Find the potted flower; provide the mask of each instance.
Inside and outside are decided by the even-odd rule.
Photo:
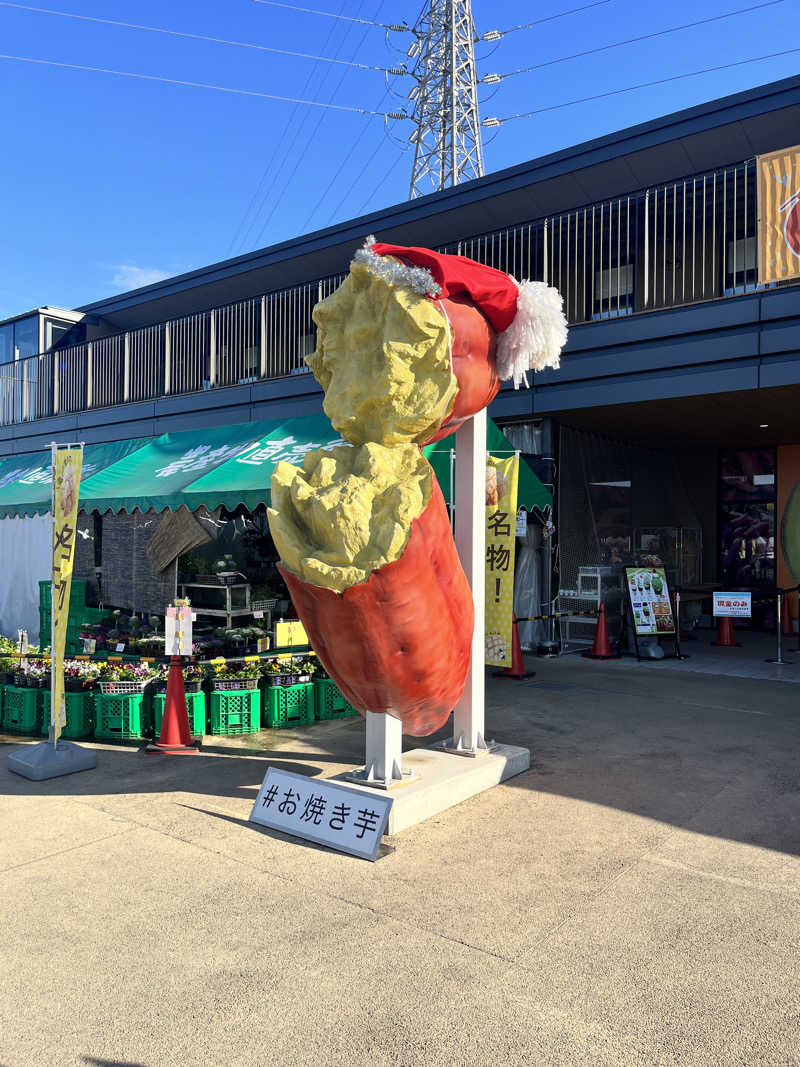
[[[296,662],[299,674],[298,683],[307,683],[311,682],[318,669],[316,660],[310,657],[306,657]]]
[[[91,688],[100,675],[100,665],[93,662],[77,660],[66,660],[64,666],[65,691],[81,693],[85,692]]]
[[[50,684],[50,665],[40,661],[36,661],[28,664],[25,670],[26,680],[28,688],[47,688]]]
[[[188,663],[182,669],[185,693],[195,693],[200,691],[203,675],[202,668]],[[153,676],[156,693],[166,693],[169,674],[170,665],[165,663],[158,666]]]
[[[251,661],[226,661],[221,659],[210,662],[206,668],[206,675],[211,681],[213,689],[218,690],[247,689],[257,689],[259,677],[261,672],[260,664],[257,660]]]
[[[265,662],[264,673],[267,680],[268,684],[275,686],[285,686],[298,684],[299,676],[295,668],[293,661],[282,661],[278,659],[270,659]]]
[[[120,693],[141,691],[153,679],[153,674],[149,666],[145,664],[131,664],[105,663],[100,666],[99,677],[101,690],[106,693]]]

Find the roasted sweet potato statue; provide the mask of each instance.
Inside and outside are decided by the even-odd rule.
[[[511,276],[465,259],[420,249],[378,244],[368,238],[339,289],[314,309],[318,349],[306,360],[325,391],[324,410],[347,444],[308,454],[302,469],[280,462],[273,475],[269,522],[293,602],[321,661],[348,700],[359,710],[393,715],[403,722],[404,732],[423,737],[444,725],[466,681],[474,616],[472,596],[456,552],[441,491],[419,447],[444,436],[492,401],[504,377],[523,382],[527,370],[555,366],[567,334],[559,295],[541,283],[517,283]]]

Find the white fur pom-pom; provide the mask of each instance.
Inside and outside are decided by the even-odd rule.
[[[528,385],[526,371],[560,367],[560,353],[567,341],[567,325],[563,310],[563,301],[557,289],[540,282],[523,281],[519,286],[516,315],[510,326],[498,337],[497,364],[499,376],[503,381],[513,377],[515,389],[522,383]]]

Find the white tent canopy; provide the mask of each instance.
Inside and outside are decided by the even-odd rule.
[[[0,554],[5,580],[0,581],[0,633],[14,637],[18,629],[27,629],[30,643],[39,643],[39,581],[50,578],[52,527],[51,514],[0,519]],[[46,645],[50,644],[50,635],[41,635]]]

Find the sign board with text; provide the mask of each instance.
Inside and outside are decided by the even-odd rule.
[[[675,633],[675,625],[665,569],[661,567],[625,567],[626,583],[636,636],[657,635],[670,635]]]
[[[393,799],[383,794],[353,789],[328,780],[312,778],[269,767],[251,812],[250,820],[275,830],[374,862],[387,823]]]
[[[733,593],[727,592],[714,592],[713,597],[713,617],[751,618],[751,603],[752,593],[737,592]]]

